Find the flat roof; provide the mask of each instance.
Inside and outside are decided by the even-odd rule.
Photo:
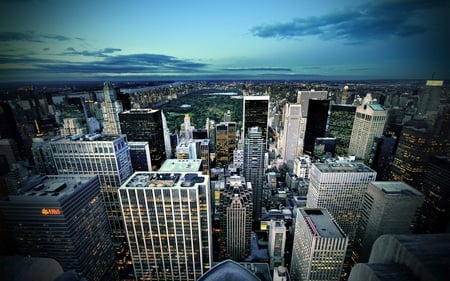
[[[379,104],[369,104],[369,106],[372,110],[377,111],[383,111],[385,110],[383,106]]]
[[[164,161],[159,170],[159,172],[199,172],[202,166],[202,160],[200,159],[168,159]]]
[[[371,183],[374,187],[378,188],[379,190],[387,195],[406,196],[423,196],[423,194],[419,191],[407,184],[401,181],[376,181]]]
[[[304,208],[299,210],[307,222],[315,236],[330,238],[345,238],[346,235],[340,228],[334,220],[330,215],[326,209],[322,208]]]
[[[125,137],[127,135],[114,135],[94,134],[77,134],[75,135],[71,135],[64,137],[52,139],[52,142],[56,143],[65,142],[81,142],[100,141],[114,141],[121,138]]]
[[[159,188],[184,188],[197,186],[199,184],[206,184],[209,180],[208,176],[204,175],[200,172],[136,172],[119,188],[123,189],[131,188],[136,189]]]
[[[340,162],[318,163],[313,163],[312,165],[316,166],[322,173],[329,172],[366,172],[364,173],[371,172],[375,172],[375,171],[364,164],[360,162],[352,162],[342,161],[344,162]]]

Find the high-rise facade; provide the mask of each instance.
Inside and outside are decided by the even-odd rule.
[[[308,280],[319,280],[336,281],[340,280],[341,273],[346,252],[348,239],[345,233],[339,226],[325,208],[302,208],[297,211],[293,249],[292,252],[292,260],[290,270],[291,280],[305,281]]]
[[[102,133],[112,135],[116,135],[121,134],[121,130],[119,122],[119,115],[123,110],[123,106],[121,101],[117,99],[116,89],[112,86],[110,82],[105,82],[103,90],[104,100],[102,104],[103,123],[102,121],[103,128]]]
[[[284,221],[280,220],[271,220],[270,225],[268,243],[269,266],[272,271],[276,267],[285,265],[285,258],[286,232],[286,227]]]
[[[307,120],[305,128],[303,153],[307,154],[312,156],[314,153],[314,149],[316,138],[320,138],[325,137],[327,128],[328,112],[329,112],[330,100],[326,99],[322,100],[318,100],[311,99],[309,102],[309,108],[307,114]]]
[[[161,110],[149,109],[133,109],[119,114],[120,124],[122,133],[127,135],[127,139],[130,141],[145,141],[149,143],[150,152],[152,164],[152,170],[157,170],[162,164],[167,157],[166,152],[166,147],[165,143],[166,139],[164,127],[165,119]]]
[[[133,170],[134,171],[151,171],[152,167],[151,162],[151,158],[150,153],[149,146],[148,142],[140,141],[142,142],[134,142],[130,141],[128,143],[130,150],[130,157]]]
[[[287,164],[292,166],[295,158],[299,156],[298,151],[300,131],[300,127],[302,119],[301,110],[301,104],[292,104],[286,103],[284,110],[284,123],[282,135],[282,155],[283,159]]]
[[[120,206],[117,196],[117,190],[126,179],[131,176],[132,170],[129,148],[127,140],[125,135],[77,135],[64,138],[54,139],[50,143],[54,160],[58,174],[76,175],[76,174],[99,175],[100,187],[102,193],[106,211],[109,221],[113,241],[116,245],[125,241],[125,231],[121,217]]]
[[[332,104],[330,110],[329,136],[336,138],[336,152],[335,150],[337,156],[347,156],[349,147],[356,110],[356,106],[352,105],[336,104]]]
[[[351,262],[350,258],[357,227],[361,213],[362,202],[369,183],[376,180],[376,172],[362,163],[343,161],[341,162],[313,163],[310,172],[310,180],[306,205],[309,208],[326,208],[346,234],[348,238],[348,243],[346,259],[344,266],[344,270],[348,275]]]
[[[222,122],[216,125],[216,167],[227,167],[232,162],[234,149],[236,148],[236,122]]]
[[[349,145],[348,153],[364,160],[368,160],[373,146],[375,137],[383,135],[384,128],[387,116],[387,112],[382,105],[369,102],[357,107]]]
[[[245,138],[247,135],[249,128],[254,127],[259,127],[261,131],[262,137],[266,146],[268,143],[269,109],[270,97],[268,96],[243,96],[243,117],[242,136]]]
[[[265,175],[264,156],[265,158],[265,144],[262,132],[259,127],[250,127],[248,131],[244,141],[244,161],[243,165],[244,169],[244,176],[247,181],[252,183],[253,197],[253,220],[258,221],[261,216],[263,183]]]
[[[231,176],[226,179],[226,183],[220,190],[220,202],[218,209],[220,218],[221,240],[220,248],[224,251],[225,255],[221,259],[229,258],[238,261],[243,261],[251,255],[251,237],[252,215],[253,208],[252,197],[252,185],[245,181],[245,177],[235,176]]]
[[[151,172],[137,172],[119,188],[119,196],[122,212],[126,227],[135,274],[137,280],[196,280],[211,267],[212,259],[212,232],[210,206],[210,196],[209,177],[198,173],[177,172],[173,173]]]
[[[118,275],[114,260],[113,246],[108,225],[108,221],[104,207],[98,177],[94,175],[51,175],[41,177],[37,180],[23,187],[24,193],[16,195],[10,195],[7,200],[0,200],[0,207],[9,230],[15,238],[17,251],[23,256],[35,256],[52,258],[58,261],[66,272],[73,270],[87,280],[118,280]]]
[[[418,213],[423,201],[423,194],[412,187],[403,182],[387,181],[375,181],[370,183],[364,198],[359,225],[357,230],[353,252],[353,256],[354,262],[367,262],[369,257],[372,246],[376,239],[384,234],[407,234],[411,233],[411,227],[417,218]]]

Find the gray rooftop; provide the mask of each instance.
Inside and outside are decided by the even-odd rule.
[[[132,188],[144,189],[147,188],[182,188],[191,187],[195,186],[199,184],[206,184],[208,181],[208,176],[202,175],[202,172],[135,172],[119,189]]]
[[[371,184],[377,188],[387,196],[423,196],[423,194],[419,191],[407,184],[401,181],[376,181],[371,183]]]
[[[322,208],[304,208],[299,210],[302,215],[307,221],[309,225],[312,232],[317,231],[317,233],[320,237],[333,238],[343,238],[347,236],[345,234],[330,215],[326,209]]]
[[[362,163],[358,162],[331,162],[329,163],[314,163],[313,165],[317,167],[320,171],[324,173],[328,172],[332,173],[341,172],[362,172],[360,173],[376,172],[370,168]]]

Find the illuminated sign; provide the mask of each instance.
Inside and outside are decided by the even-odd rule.
[[[427,80],[426,82],[426,86],[443,86],[443,80]]]
[[[41,210],[41,214],[44,215],[61,215],[61,213],[62,213],[60,209],[54,208],[42,208]]]

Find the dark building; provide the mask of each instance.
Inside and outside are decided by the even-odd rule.
[[[207,139],[208,137],[208,133],[206,129],[194,129],[193,132],[193,139]]]
[[[311,156],[314,154],[314,146],[316,138],[325,136],[327,123],[330,100],[321,100],[309,99],[309,106],[308,110],[304,141],[304,145],[303,152]]]
[[[352,105],[345,105],[341,104],[337,105],[332,103],[330,113],[329,132],[328,136],[336,138],[336,152],[335,150],[337,156],[344,156],[348,155],[348,151],[353,124],[356,111],[356,106]]]
[[[377,180],[388,180],[390,172],[390,166],[395,150],[397,142],[397,138],[394,136],[381,136],[374,138],[374,144],[369,160],[369,166],[377,172]]]
[[[335,156],[336,146],[336,138],[322,137],[317,137],[316,139],[315,137],[314,149],[313,158],[317,159],[323,157],[330,158]]]
[[[430,160],[426,168],[423,185],[423,191],[425,198],[417,226],[415,231],[419,233],[442,233],[450,231],[450,159],[446,156],[433,156]]]
[[[254,127],[259,127],[262,133],[262,137],[266,146],[268,146],[268,130],[269,108],[269,96],[244,96],[243,103],[243,125],[242,129],[243,135],[246,138],[249,128]]]
[[[161,110],[143,109],[131,109],[133,110],[126,111],[119,114],[121,132],[127,135],[128,141],[145,141],[149,143],[152,166],[152,170],[157,170],[167,157],[166,154],[165,142],[162,111]]]
[[[233,153],[236,147],[236,122],[222,122],[216,125],[216,167],[227,167],[233,160]]]

